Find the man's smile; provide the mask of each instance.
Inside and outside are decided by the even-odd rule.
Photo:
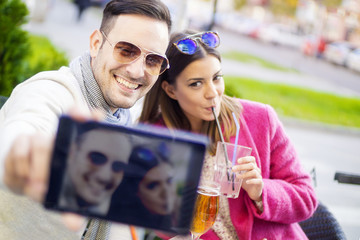
[[[132,90],[135,90],[137,89],[142,85],[134,83],[128,81],[123,78],[120,77],[116,75],[114,75],[117,82],[121,85]]]

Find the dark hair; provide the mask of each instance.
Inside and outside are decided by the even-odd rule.
[[[151,169],[157,166],[162,162],[169,163],[171,166],[172,164],[169,159],[170,155],[169,149],[166,143],[163,142],[155,145],[141,145],[134,147],[131,154],[129,158],[128,166],[128,170],[126,172],[124,177],[138,178],[140,179]]]
[[[161,221],[161,225],[165,224],[163,219],[164,215],[151,213],[148,208],[146,208],[138,196],[139,186],[146,174],[153,168],[165,163],[174,166],[170,159],[171,153],[169,147],[164,141],[160,143],[151,144],[143,145],[145,144],[138,145],[133,148],[129,158],[128,166],[125,172],[121,183],[114,193],[112,199],[109,213],[116,213],[120,212],[123,213],[127,220],[130,221],[138,222],[139,218],[143,219],[143,221]],[[157,223],[152,223],[149,225],[156,224]]]
[[[181,108],[177,100],[170,98],[162,88],[162,82],[165,81],[175,86],[176,79],[179,75],[188,65],[197,60],[204,58],[209,55],[216,57],[221,63],[221,58],[220,54],[217,50],[197,41],[198,47],[195,53],[190,56],[179,51],[173,43],[196,33],[197,32],[189,31],[174,33],[172,35],[166,53],[168,59],[171,67],[165,71],[159,78],[155,84],[146,96],[144,100],[144,104],[139,121],[152,124],[161,121],[169,128],[172,128],[191,131],[191,125]],[[222,98],[219,120],[224,128],[224,138],[228,141],[231,135],[235,134],[236,128],[235,124],[232,120],[232,112],[239,116],[241,111],[241,107],[238,101],[224,94]],[[210,137],[213,143],[211,147],[211,152],[215,154],[216,143],[220,138],[215,121],[205,122],[204,123],[200,132]]]
[[[101,25],[100,30],[106,33],[109,33],[113,26],[117,16],[124,14],[136,14],[145,16],[162,21],[166,22],[169,32],[171,31],[171,25],[172,25],[170,12],[165,4],[160,0],[111,0],[106,6],[103,12],[103,17]]]

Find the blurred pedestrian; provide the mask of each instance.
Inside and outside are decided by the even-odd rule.
[[[90,0],[74,0],[74,2],[77,7],[78,11],[77,20],[80,21],[82,17],[83,13],[87,8],[91,6],[91,4]]]

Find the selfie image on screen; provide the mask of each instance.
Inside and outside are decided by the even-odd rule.
[[[96,129],[85,132],[76,137],[70,148],[69,156],[67,160],[67,166],[63,181],[62,189],[59,200],[59,206],[67,208],[76,211],[87,211],[96,214],[104,215],[108,214],[112,195],[123,179],[125,167],[127,165],[131,148],[128,137],[113,131],[101,129]],[[118,142],[122,142],[120,150]]]
[[[63,211],[68,211],[81,214],[144,227],[181,233],[188,231],[194,201],[206,145],[202,142],[194,142],[182,139],[170,138],[166,136],[153,134],[147,131],[116,127],[93,122],[81,123],[65,118],[60,122],[52,160],[49,186],[49,190],[44,205],[48,208]]]

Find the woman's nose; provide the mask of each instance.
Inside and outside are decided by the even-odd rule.
[[[205,98],[210,99],[214,98],[218,95],[217,92],[216,86],[212,83],[210,83],[209,85],[208,83],[205,93]]]
[[[161,186],[160,195],[162,199],[168,199],[170,190],[170,188],[167,183],[165,183],[161,184]]]

